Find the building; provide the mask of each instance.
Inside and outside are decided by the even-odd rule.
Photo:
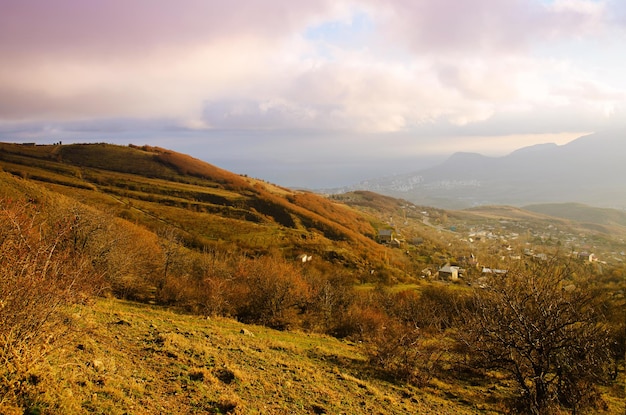
[[[378,232],[378,236],[377,238],[379,243],[391,243],[395,238],[394,231],[391,229],[380,229]]]
[[[448,262],[438,270],[438,278],[447,281],[457,281],[461,275],[463,270],[458,266],[451,266]]]

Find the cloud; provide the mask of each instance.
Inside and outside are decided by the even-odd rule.
[[[432,1],[422,0],[397,0],[387,3],[390,10],[385,14],[389,17],[385,22],[385,28],[394,41],[400,44],[405,44],[415,53],[423,55],[461,54],[479,54],[505,50],[515,50],[527,44],[527,31],[530,27],[538,25],[537,18],[541,17],[534,2],[515,0],[504,2],[496,0],[478,0],[470,2],[462,2],[451,0]]]
[[[336,7],[326,0],[311,1],[301,4],[285,0],[213,2],[190,0],[183,3],[115,0],[104,2],[87,2],[76,0],[63,0],[52,2],[41,0],[18,1],[8,0],[3,2],[0,18],[0,55],[4,57],[0,72],[0,90],[8,91],[19,100],[11,109],[9,99],[0,98],[0,119],[69,118],[130,116],[145,117],[177,116],[183,118],[198,118],[204,100],[220,96],[244,94],[250,85],[261,83],[292,34],[317,16],[327,14]]]
[[[383,25],[387,33],[395,43],[405,45],[415,53],[430,56],[462,55],[482,56],[494,54],[504,55],[526,52],[533,47],[534,42],[585,35],[599,31],[611,20],[604,2],[585,0],[557,0],[550,2],[519,0],[479,0],[461,2],[454,0],[396,0],[385,3],[379,7],[386,9]]]
[[[80,0],[59,0],[52,2],[44,0],[4,0],[0,23],[0,51],[11,56],[30,55],[35,51],[40,56],[79,56],[97,60],[107,56],[128,56],[158,52],[160,48],[191,46],[210,43],[233,37],[279,38],[298,29],[313,16],[327,13],[333,6],[329,0],[314,0],[303,3],[297,3],[287,0],[250,1],[236,0],[221,2],[198,0],[187,0],[178,3],[168,2],[110,0],[105,2],[87,2]]]
[[[143,120],[135,124],[125,121],[126,128],[208,131],[238,130],[289,131],[294,138],[309,130],[358,134],[419,133],[481,127],[501,131],[500,120],[516,120],[507,128],[524,130],[535,118],[554,129],[578,128],[575,117],[613,119],[624,105],[626,86],[617,70],[598,71],[606,57],[621,51],[625,11],[621,1],[561,0],[473,0],[392,0],[385,2],[362,0],[295,2],[291,0],[154,2],[150,0],[93,2],[74,0],[5,0],[0,18],[0,124],[13,125],[18,122],[74,127],[91,123],[115,129],[110,120]],[[607,52],[596,62],[580,59],[600,44]],[[613,68],[623,67],[623,58],[613,56]],[[581,56],[579,42],[588,48]],[[549,122],[543,114],[555,115]]]

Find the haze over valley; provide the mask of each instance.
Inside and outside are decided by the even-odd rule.
[[[584,136],[560,146],[553,143],[537,145],[523,148],[501,157],[489,157],[475,153],[456,153],[439,165],[410,173],[368,180],[354,185],[328,191],[332,193],[355,190],[369,190],[409,200],[418,204],[454,209],[485,205],[505,205],[522,206],[532,204],[578,202],[594,206],[626,209],[626,164],[623,159],[626,152],[626,134],[621,130]]]

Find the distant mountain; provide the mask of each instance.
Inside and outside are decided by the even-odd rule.
[[[365,181],[341,190],[368,190],[391,196],[405,199],[417,204],[453,209],[484,205],[503,204],[518,206],[533,204],[578,202],[595,206],[626,209],[626,164],[623,159],[626,154],[626,131],[614,131],[583,136],[565,145],[543,144],[522,148],[504,157],[488,157],[473,153],[457,153],[438,166],[411,173]]]

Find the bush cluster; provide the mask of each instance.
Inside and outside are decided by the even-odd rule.
[[[125,221],[62,199],[48,201],[2,200],[0,206],[0,356],[0,399],[11,394],[17,398],[20,392],[16,387],[32,365],[68,330],[67,305],[89,301],[95,294],[109,294],[117,297],[174,306],[207,316],[224,316],[281,330],[294,329],[313,331],[361,342],[373,370],[390,379],[424,385],[446,365],[466,365],[474,370],[500,370],[518,384],[523,411],[541,414],[555,405],[575,410],[598,403],[595,385],[616,374],[619,361],[623,361],[624,335],[619,329],[620,305],[586,288],[580,279],[574,291],[564,290],[573,274],[568,268],[552,263],[519,270],[489,282],[484,289],[463,289],[457,286],[424,284],[419,291],[394,291],[382,285],[370,290],[355,290],[355,274],[333,268],[322,261],[302,262],[286,259],[282,252],[269,249],[264,255],[247,255],[236,248],[215,244],[215,249],[195,250],[186,247],[178,230],[166,227],[159,235]],[[462,357],[453,363],[453,355]]]
[[[196,313],[234,317],[243,322],[263,325],[282,330],[295,328],[320,332],[361,342],[373,368],[385,377],[418,385],[426,384],[445,364],[477,370],[497,369],[510,375],[510,380],[518,383],[523,411],[542,413],[555,405],[575,409],[596,405],[598,395],[593,385],[608,380],[620,357],[612,352],[610,341],[614,336],[605,317],[611,307],[601,295],[592,295],[579,278],[577,290],[570,292],[563,288],[571,285],[572,269],[551,262],[523,269],[489,281],[486,288],[465,289],[452,285],[425,285],[418,291],[394,291],[381,285],[372,290],[355,290],[353,278],[321,267],[286,260],[278,252],[256,257],[220,251],[193,254],[174,242],[165,252],[167,270],[155,298],[162,303],[183,306]],[[459,356],[459,361],[451,361],[452,355]]]

